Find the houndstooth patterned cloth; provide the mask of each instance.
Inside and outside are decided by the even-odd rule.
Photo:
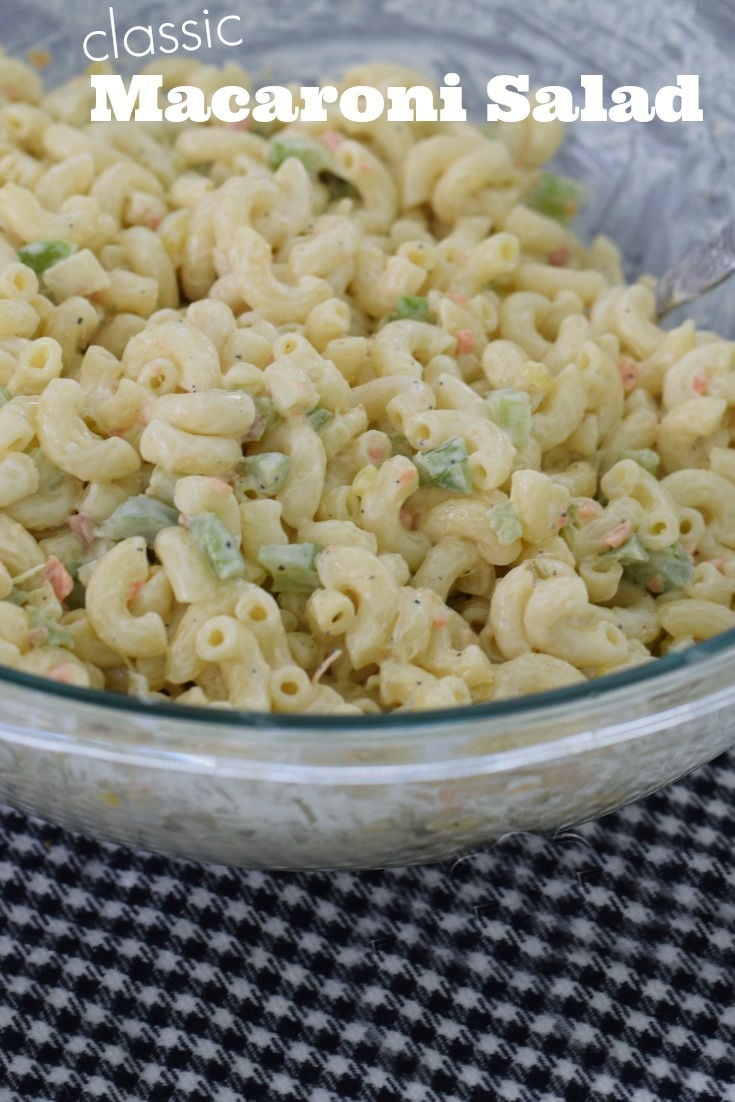
[[[465,1102],[660,1102],[667,1099],[735,1101],[735,755],[634,806],[557,838],[510,835],[493,848],[442,866],[355,873],[271,874],[197,865],[97,843],[5,809],[0,824],[0,1102],[149,1102]]]

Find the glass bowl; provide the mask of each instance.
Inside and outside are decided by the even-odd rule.
[[[728,632],[690,649],[596,681],[523,698],[449,710],[361,717],[295,717],[183,709],[51,684],[28,675],[0,669],[0,799],[42,817],[100,837],[194,859],[273,868],[366,867],[436,860],[488,843],[509,831],[552,831],[604,813],[679,777],[735,743],[735,632]],[[654,89],[685,73],[700,74],[703,123],[573,124],[556,164],[586,184],[587,204],[576,225],[583,235],[603,230],[621,244],[629,276],[660,272],[676,255],[733,216],[735,72],[730,61],[735,43],[735,17],[728,1],[643,0],[632,9],[577,0],[553,0],[522,6],[485,0],[362,0],[336,5],[319,0],[246,6],[236,0],[225,9],[240,14],[246,41],[235,58],[260,79],[322,83],[360,60],[398,60],[438,77],[451,70],[461,74],[469,108],[480,111],[487,79],[497,73],[529,73],[532,82],[578,87],[580,73],[603,73],[611,86],[636,83]],[[53,53],[48,84],[84,70],[83,37],[106,24],[98,4],[30,1],[3,21],[4,47],[13,55],[44,47]],[[686,311],[704,326],[735,337],[732,284],[725,284]],[[158,24],[175,17],[168,4],[128,2],[113,9],[121,24]]]

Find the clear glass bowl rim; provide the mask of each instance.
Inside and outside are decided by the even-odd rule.
[[[378,743],[398,728],[429,740],[440,739],[450,732],[455,735],[483,720],[492,722],[506,718],[518,721],[531,720],[547,710],[550,723],[556,713],[592,700],[601,708],[622,690],[629,688],[659,690],[664,677],[697,667],[702,674],[730,651],[735,666],[735,628],[731,628],[699,643],[637,665],[571,685],[517,697],[482,703],[416,711],[398,711],[352,716],[320,714],[297,714],[231,710],[146,700],[105,691],[60,684],[45,678],[4,667],[0,668],[0,700],[3,684],[42,693],[46,705],[55,700],[73,702],[148,720],[159,718],[172,719],[182,726],[182,743],[196,723],[231,730],[239,726],[248,730],[248,737],[288,740],[300,733],[323,732],[326,727],[333,726],[365,735],[374,734]],[[78,745],[86,742],[85,735],[79,731],[73,741]],[[97,738],[91,735],[89,741],[96,744]]]

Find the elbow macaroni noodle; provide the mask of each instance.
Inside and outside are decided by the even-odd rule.
[[[735,345],[685,323],[668,333],[659,327],[647,281],[625,287],[614,245],[601,236],[587,249],[558,216],[532,201],[541,165],[558,148],[560,129],[528,120],[487,133],[471,124],[404,124],[331,122],[248,129],[213,121],[203,126],[89,125],[89,104],[76,85],[46,95],[32,70],[10,59],[0,105],[0,662],[70,684],[222,708],[346,714],[469,704],[573,684],[689,645],[735,625]],[[171,79],[213,79],[194,64]],[[351,78],[367,84],[383,70],[365,65]]]

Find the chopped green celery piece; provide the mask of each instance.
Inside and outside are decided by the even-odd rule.
[[[617,548],[613,548],[603,553],[606,558],[615,560],[625,567],[648,562],[649,558],[649,552],[641,543],[635,532],[631,537]]]
[[[522,526],[516,508],[510,500],[490,507],[487,511],[488,522],[491,529],[496,535],[500,544],[507,547],[522,537]]]
[[[156,499],[143,494],[134,496],[126,500],[101,524],[97,528],[97,535],[114,540],[122,540],[135,536],[143,536],[150,547],[162,529],[178,525],[179,521],[178,511]]]
[[[359,193],[352,183],[333,171],[333,159],[326,149],[309,138],[292,135],[272,138],[269,146],[268,159],[269,167],[275,171],[289,156],[299,159],[312,177],[318,177],[319,181],[327,187],[330,201],[335,201],[344,198],[357,198]]]
[[[30,606],[27,610],[31,627],[33,630],[42,629],[46,634],[45,642],[52,646],[69,646],[72,641],[71,634],[54,619],[46,615],[36,607]]]
[[[643,563],[631,563],[624,568],[624,578],[646,589],[654,595],[681,589],[689,582],[693,574],[694,567],[691,559],[678,543],[664,550],[658,551],[649,551],[647,561]]]
[[[254,492],[258,497],[273,497],[282,489],[290,474],[292,465],[289,456],[279,452],[266,452],[246,457],[238,465],[238,470],[242,470],[244,474],[236,479],[234,486],[236,496],[241,500],[250,492]]]
[[[323,548],[321,544],[305,542],[305,543],[263,545],[258,553],[257,560],[271,575],[273,592],[277,593],[284,592],[312,592],[320,585],[316,569],[316,560]]]
[[[8,388],[4,386],[0,386],[0,407],[6,404],[11,400],[12,396]]]
[[[415,452],[404,435],[397,433],[388,433],[392,451],[391,456],[401,455],[413,460]]]
[[[652,449],[644,449],[625,451],[621,456],[622,459],[632,459],[647,471],[655,475],[660,465],[660,456]]]
[[[317,176],[320,172],[331,169],[332,161],[327,150],[309,138],[292,135],[291,136],[275,137],[270,141],[268,152],[268,166],[275,171],[288,157],[295,157],[300,160],[311,176]]]
[[[425,322],[429,321],[429,304],[428,300],[425,296],[407,295],[397,297],[395,311],[388,317],[388,321],[403,320],[415,320]]]
[[[256,411],[255,419],[243,439],[243,443],[258,441],[274,426],[279,416],[271,399],[266,396],[258,396],[253,399]]]
[[[215,513],[202,513],[192,518],[189,523],[189,531],[193,540],[205,553],[216,575],[222,580],[243,577],[245,570],[245,563],[234,537]]]
[[[526,392],[512,388],[502,388],[491,392],[486,397],[486,401],[489,407],[491,417],[495,424],[506,432],[516,447],[522,447],[528,442],[532,424],[532,415],[529,397]]]
[[[318,432],[320,428],[333,418],[334,414],[330,411],[321,406],[317,406],[305,415],[314,431]]]
[[[170,507],[174,508],[174,492],[179,476],[166,471],[163,467],[155,466],[153,470],[145,492],[147,496],[151,497]]]
[[[466,448],[462,438],[456,436],[437,448],[415,456],[413,461],[419,473],[420,482],[423,486],[429,484],[460,493],[471,493],[472,487],[468,466]]]
[[[543,172],[533,187],[523,197],[523,202],[528,206],[550,217],[562,222],[566,222],[576,214],[581,197],[581,188],[575,181],[547,172]]]
[[[22,263],[29,267],[37,274],[41,274],[60,260],[67,258],[74,250],[74,246],[67,241],[36,241],[20,247],[17,252]]]
[[[330,201],[336,201],[343,198],[359,198],[359,192],[351,182],[327,169],[319,172],[319,179],[328,189]]]

